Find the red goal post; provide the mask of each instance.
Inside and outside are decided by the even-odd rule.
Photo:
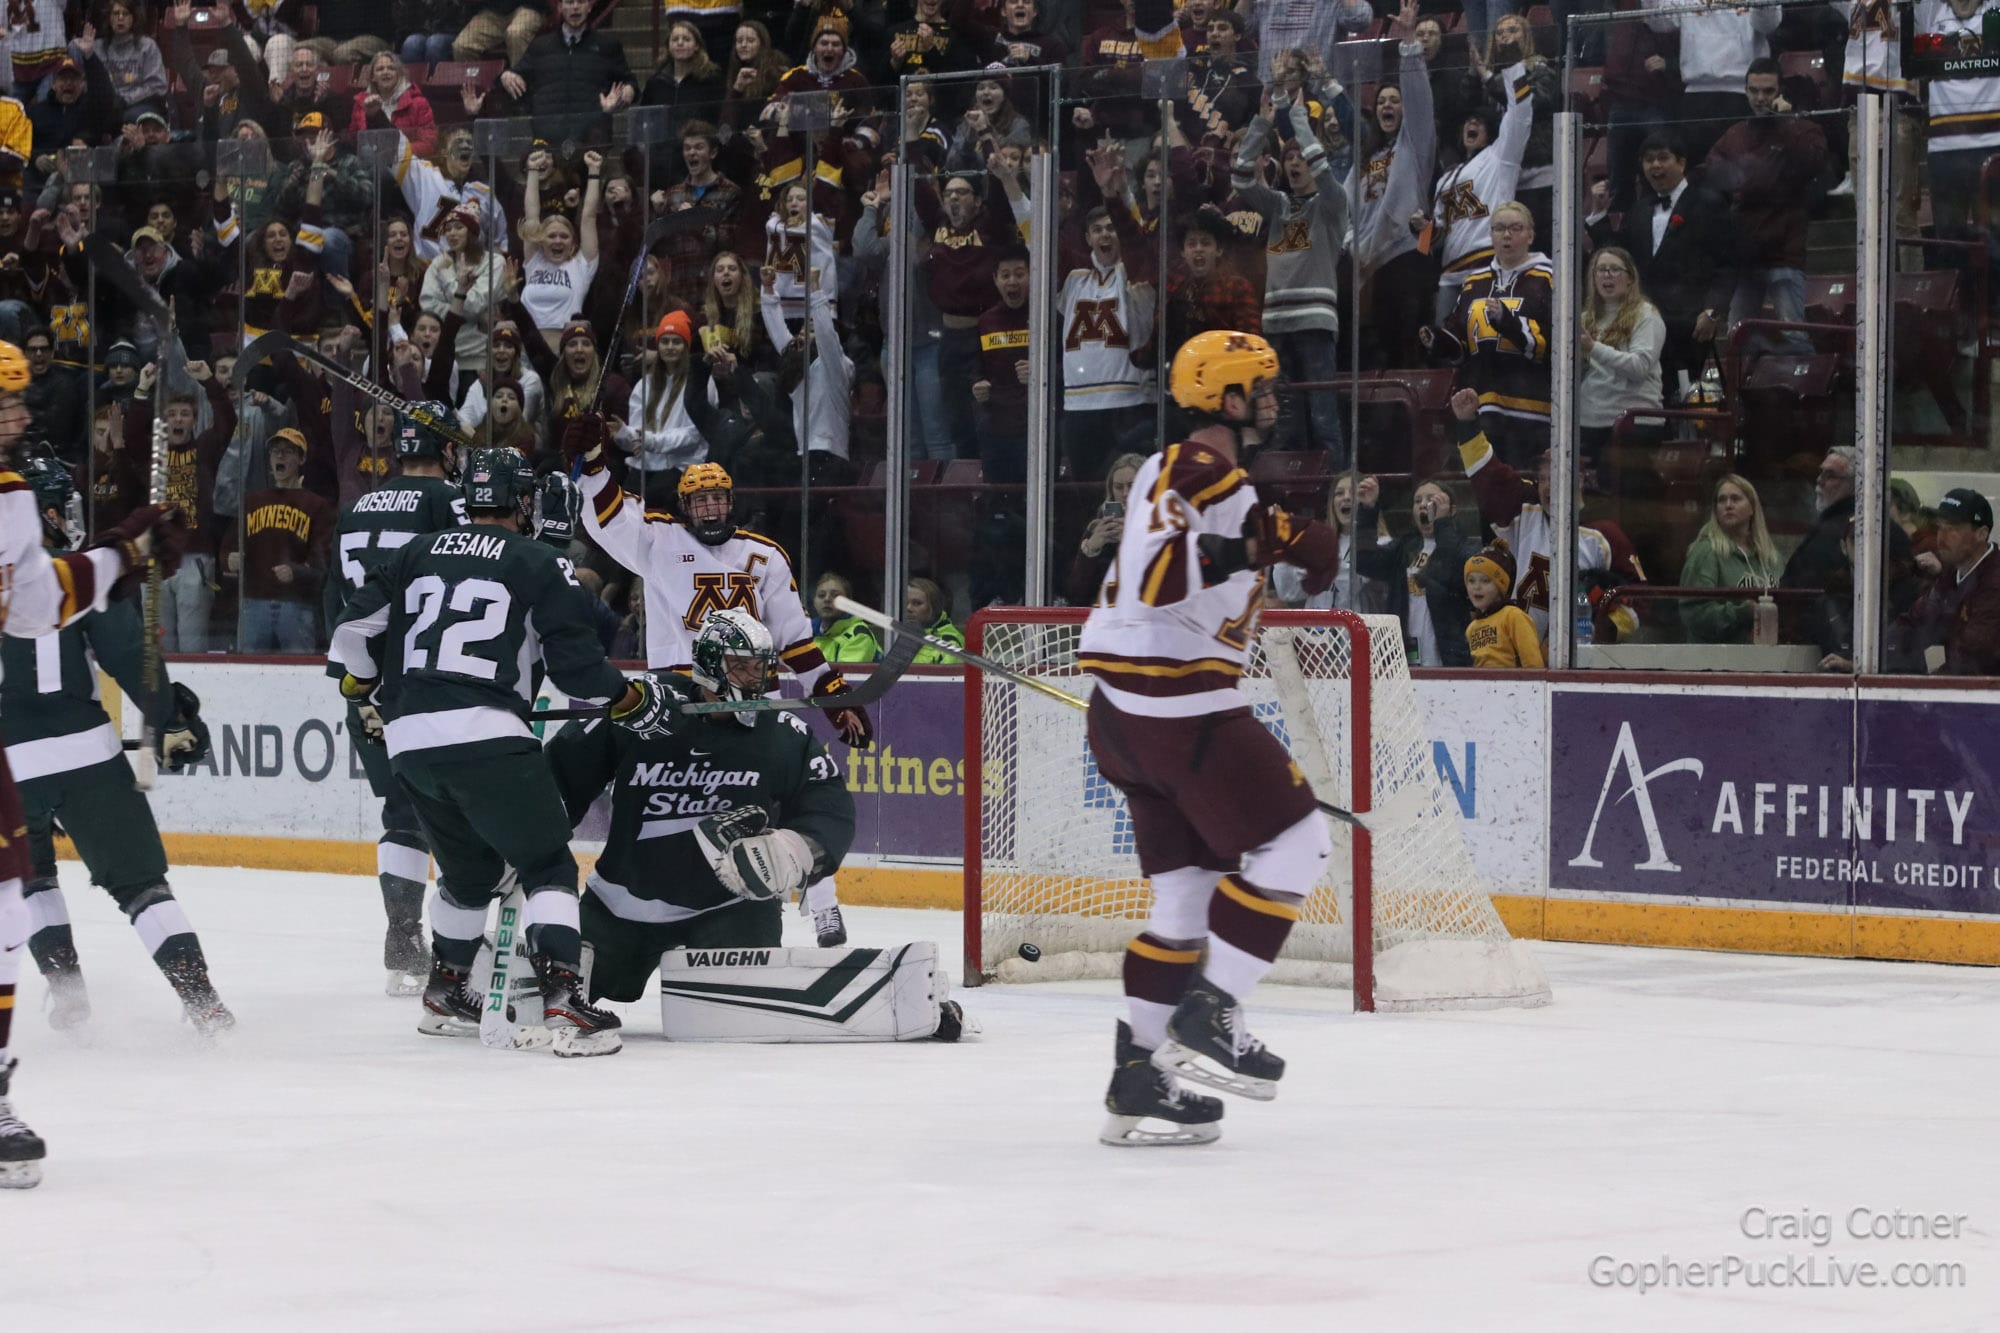
[[[1322,800],[1357,814],[1380,812],[1371,831],[1333,823],[1334,854],[1271,978],[1300,984],[1351,986],[1357,1011],[1546,1003],[1547,985],[1526,946],[1510,939],[1471,865],[1455,806],[1439,784],[1410,676],[1399,621],[1334,610],[1263,612],[1242,687],[1252,709],[1289,749]],[[1138,871],[1122,797],[1097,773],[1085,738],[1083,712],[967,663],[965,680],[964,931],[966,984],[1118,975],[1125,942],[1142,927],[1151,895]],[[1076,665],[1076,642],[1088,610],[1079,608],[988,608],[968,623],[968,649],[1080,699],[1088,697],[1093,683]]]

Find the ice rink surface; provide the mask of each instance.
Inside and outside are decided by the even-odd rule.
[[[122,917],[67,863],[63,875],[97,1014],[81,1038],[48,1030],[32,965],[23,980],[16,1103],[52,1147],[42,1188],[0,1195],[0,1328],[16,1333],[68,1330],[802,1330],[1119,1330],[2000,1329],[2000,974],[1974,969],[1540,945],[1557,1003],[1541,1011],[1356,1018],[1341,995],[1268,989],[1252,1008],[1259,1033],[1292,1064],[1275,1104],[1230,1103],[1222,1142],[1202,1149],[1112,1150],[1095,1142],[1118,1002],[1110,985],[987,988],[961,995],[986,1030],[976,1044],[831,1047],[666,1046],[653,1008],[632,1006],[622,1055],[572,1062],[416,1035],[416,1002],[379,995],[380,900],[372,879],[191,869],[173,877],[242,1026],[217,1050],[198,1047]],[[854,943],[956,942],[955,914],[849,909]],[[1619,1265],[1669,1262],[1730,1279],[1722,1289],[1621,1288]],[[1955,1239],[1855,1238],[1897,1212],[1958,1217]],[[1922,1273],[1941,1287],[1856,1289],[1861,1262],[1885,1285]]]

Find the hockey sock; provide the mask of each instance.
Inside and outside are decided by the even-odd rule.
[[[28,948],[42,974],[75,970],[80,966],[66,903],[56,881],[49,878],[33,880],[26,888],[26,899],[30,932]]]
[[[10,1035],[15,1003],[16,984],[24,949],[17,944],[14,948],[0,949],[0,1069],[4,1069],[9,1055]]]
[[[572,971],[579,971],[581,963],[581,946],[579,902],[575,892],[552,886],[529,892],[526,904],[525,921],[530,951],[543,956]]]
[[[131,894],[115,894],[145,948],[173,987],[185,1000],[191,992],[204,999],[212,991],[202,948],[189,920],[166,884],[156,884]]]
[[[1300,914],[1300,899],[1294,895],[1277,895],[1260,890],[1233,874],[1222,877],[1211,900],[1209,916],[1210,935],[1205,974],[1216,986],[1240,1002],[1268,972]]]
[[[1199,948],[1175,948],[1150,933],[1141,933],[1128,944],[1123,967],[1124,990],[1127,995],[1133,1043],[1154,1050],[1165,1041],[1167,1021],[1184,992],[1200,958]]]
[[[817,881],[807,887],[804,893],[804,906],[808,912],[819,912],[838,906],[837,885],[833,877],[829,876]]]
[[[487,908],[483,901],[478,907],[466,907],[449,896],[441,882],[438,891],[431,899],[432,940],[434,953],[438,960],[456,971],[467,972],[472,969],[485,933]]]

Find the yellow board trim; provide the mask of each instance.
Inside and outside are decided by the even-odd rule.
[[[15,1004],[15,996],[11,993],[0,995],[0,1010],[11,1010]]]
[[[1299,919],[1301,912],[1298,906],[1281,903],[1252,893],[1242,887],[1233,875],[1225,875],[1218,882],[1218,888],[1224,895],[1250,910],[1295,922]]]
[[[1167,949],[1140,938],[1135,938],[1127,944],[1128,950],[1143,957],[1164,963],[1190,965],[1199,961],[1201,951]]]

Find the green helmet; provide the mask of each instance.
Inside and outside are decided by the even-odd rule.
[[[527,530],[535,488],[532,470],[520,453],[509,447],[474,449],[462,465],[460,483],[467,510],[473,513],[513,514],[522,520],[523,530]]]
[[[410,410],[399,412],[395,451],[398,458],[416,458],[448,463],[454,441],[447,431],[457,426],[457,417],[448,404],[435,400],[410,404]]]
[[[748,699],[764,697],[776,688],[777,651],[768,628],[747,612],[737,608],[713,612],[704,620],[693,643],[691,676],[697,684],[724,699]]]
[[[36,508],[42,520],[46,544],[61,550],[73,549],[81,544],[85,536],[81,498],[75,489],[69,470],[57,460],[46,457],[35,457],[24,461],[21,471],[34,496]]]

